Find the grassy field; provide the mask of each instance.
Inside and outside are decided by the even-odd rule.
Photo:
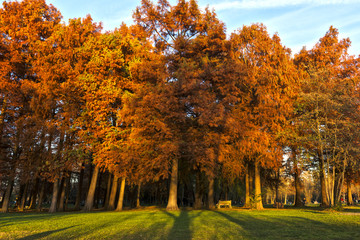
[[[360,208],[355,207],[346,209],[342,212],[334,212],[312,208],[302,209],[272,209],[257,211],[239,209],[212,211],[201,210],[169,212],[159,209],[152,209],[134,210],[119,212],[61,213],[54,214],[42,213],[14,213],[0,214],[0,239],[135,239],[268,239],[360,239]]]

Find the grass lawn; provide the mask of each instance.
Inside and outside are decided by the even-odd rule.
[[[132,210],[120,212],[105,212],[77,213],[73,212],[52,214],[44,213],[0,213],[0,239],[125,239],[258,239],[360,239],[360,207],[353,207],[339,213],[314,208],[296,209],[270,209],[259,211],[237,209],[212,211],[202,210],[167,212],[160,209],[154,209]]]

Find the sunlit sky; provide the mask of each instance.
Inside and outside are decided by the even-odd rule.
[[[278,33],[284,45],[292,49],[293,53],[297,53],[304,45],[309,49],[324,35],[331,25],[339,30],[341,38],[349,37],[352,43],[349,53],[356,55],[360,55],[360,0],[198,0],[198,5],[202,8],[208,6],[216,12],[218,16],[226,25],[228,34],[245,25],[258,22],[266,24],[270,34]],[[127,24],[132,24],[132,14],[136,7],[140,5],[141,0],[47,0],[47,2],[52,4],[62,13],[65,22],[70,18],[86,17],[87,13],[91,15],[94,21],[98,22],[102,22],[105,30],[112,30],[123,22]],[[178,0],[169,0],[170,4],[175,5]]]

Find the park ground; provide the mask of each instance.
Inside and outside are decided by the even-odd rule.
[[[267,209],[259,211],[236,208],[211,211],[207,210],[185,210],[168,212],[163,209],[149,207],[138,210],[126,210],[122,212],[107,212],[97,211],[88,213],[80,212],[70,212],[53,214],[28,212],[24,213],[0,213],[0,239],[172,239],[283,239],[360,239],[360,207],[345,208],[342,212],[309,207],[301,209]]]

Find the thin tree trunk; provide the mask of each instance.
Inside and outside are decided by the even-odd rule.
[[[260,169],[259,162],[255,161],[255,207],[258,211],[259,210],[263,209],[262,199],[261,192],[261,186]]]
[[[299,170],[296,166],[295,171],[294,177],[295,179],[295,202],[294,206],[299,207],[305,206],[302,200],[301,194],[301,190],[300,175],[300,168]]]
[[[22,195],[20,204],[19,209],[20,212],[23,212],[25,207],[27,195],[28,187],[29,186],[28,182],[26,182],[24,190]]]
[[[74,209],[76,210],[80,210],[80,206],[82,194],[83,181],[84,177],[84,171],[83,166],[80,171],[78,187],[78,189],[76,198],[75,205]]]
[[[108,175],[108,179],[107,183],[106,194],[104,204],[104,209],[108,209],[109,207],[110,194],[111,190],[112,176],[112,175],[109,171]]]
[[[2,137],[4,136],[3,132],[4,130],[6,110],[7,106],[7,102],[6,98],[3,98],[2,101],[2,107],[0,117],[0,142],[2,142]]]
[[[249,193],[251,197],[254,193],[255,195],[254,190],[254,178],[255,180],[254,171],[254,167],[253,165],[249,163],[249,167],[248,165],[249,170],[248,175],[249,173]]]
[[[354,205],[352,196],[351,185],[350,181],[348,179],[347,184],[347,196],[348,198],[347,205]]]
[[[249,172],[250,170],[249,163],[246,164],[245,177],[245,203],[244,207],[249,208],[247,207],[251,207],[250,198],[250,177]]]
[[[37,194],[38,196],[39,186],[40,179],[38,178],[36,178],[34,187],[33,188],[31,194],[32,195],[30,205],[30,209],[34,209],[36,208]]]
[[[332,200],[331,200],[333,205],[335,205],[336,200],[335,199],[335,194],[336,188],[335,190],[335,186],[336,170],[335,172],[336,167],[334,166],[333,165],[332,172],[331,186],[331,190],[332,188],[333,190],[331,193]]]
[[[0,204],[0,208],[2,208],[3,201],[5,196],[5,191],[1,192],[3,193],[0,192],[0,198],[1,196]],[[2,184],[1,180],[0,182],[0,186]],[[1,209],[0,211],[1,213]]]
[[[101,184],[103,177],[103,173],[99,171],[98,176],[97,187],[95,189],[94,202],[94,206],[97,210],[99,207],[101,191]]]
[[[64,188],[65,177],[63,176],[62,175],[59,187],[59,189],[57,203],[57,209],[59,212],[60,205],[60,201],[61,203],[60,199]]]
[[[59,189],[59,177],[57,177],[54,182],[53,185],[53,191],[51,205],[49,211],[51,213],[55,213],[57,209],[56,210],[58,197]]]
[[[67,185],[67,181],[66,177],[63,177],[62,182],[60,189],[60,195],[59,199],[58,210],[59,212],[63,212],[65,210],[64,203],[66,192]]]
[[[332,206],[336,205],[335,204],[335,167],[336,164],[334,164],[332,171],[333,173],[334,174],[330,175],[330,165],[329,160],[327,165],[328,177],[328,182],[329,188],[328,192],[329,196],[330,204]],[[336,152],[337,147],[335,146],[339,145],[337,143],[337,126],[335,125],[336,126],[335,131],[335,138],[334,145],[332,153],[332,159],[335,163]]]
[[[93,172],[89,189],[84,208],[83,210],[86,211],[90,211],[93,209],[94,201],[95,190],[96,188],[98,176],[99,170],[100,168],[97,166],[96,166]]]
[[[325,176],[326,190],[329,206],[334,205],[334,203],[332,199],[332,194],[333,196],[332,192],[334,192],[334,189],[331,188],[330,173],[330,165],[329,160],[330,162],[329,158],[326,163],[326,169],[328,174],[323,175]]]
[[[111,190],[109,202],[107,209],[108,210],[114,210],[115,208],[115,200],[118,187],[118,178],[115,174],[114,176]]]
[[[275,202],[276,208],[279,208],[279,203],[281,203],[281,200],[279,196],[279,184],[280,178],[279,180],[280,174],[280,170],[279,168],[275,174],[276,178],[275,179],[276,183],[275,181],[275,193],[276,195],[275,200],[276,198]]]
[[[329,203],[327,198],[326,187],[325,176],[324,161],[323,156],[321,152],[318,152],[319,162],[320,181],[321,189],[321,197],[322,195],[321,206],[324,207],[329,207]]]
[[[166,209],[166,210],[170,211],[175,210],[179,210],[177,202],[177,194],[178,176],[178,159],[175,159],[173,160],[172,169],[170,181],[170,185],[168,203]]]
[[[346,154],[345,153],[345,157],[343,161],[343,166],[340,173],[338,173],[338,175],[336,183],[337,183],[335,189],[335,204],[341,204],[341,195],[342,189],[344,182],[344,177],[345,169],[347,162]]]
[[[117,206],[116,211],[122,211],[123,207],[124,194],[125,190],[125,178],[124,176],[121,180],[121,182],[119,196],[118,202]]]
[[[215,208],[214,197],[214,177],[210,176],[212,177],[209,177],[209,183],[208,200],[208,209],[213,209]]]
[[[65,211],[69,210],[68,209],[68,203],[70,195],[71,189],[71,174],[70,172],[70,177],[69,175],[66,179],[65,200],[64,212]]]
[[[139,182],[137,187],[137,191],[136,204],[136,208],[140,208],[141,207],[140,203],[140,199],[141,187],[141,182]]]
[[[21,205],[21,202],[22,196],[24,192],[25,184],[20,184],[20,186],[18,194],[16,198],[15,208],[19,209]]]
[[[2,206],[1,211],[2,212],[4,213],[9,211],[8,210],[8,209],[10,201],[11,194],[13,189],[14,181],[15,180],[11,179],[8,184],[6,190],[4,197]]]
[[[202,201],[201,192],[201,188],[200,173],[196,173],[196,177],[195,194],[195,198],[194,209],[201,209],[202,207]]]
[[[37,211],[41,211],[42,209],[42,204],[44,195],[44,191],[46,182],[44,181],[43,181],[40,192],[38,201],[37,208],[36,206]]]

